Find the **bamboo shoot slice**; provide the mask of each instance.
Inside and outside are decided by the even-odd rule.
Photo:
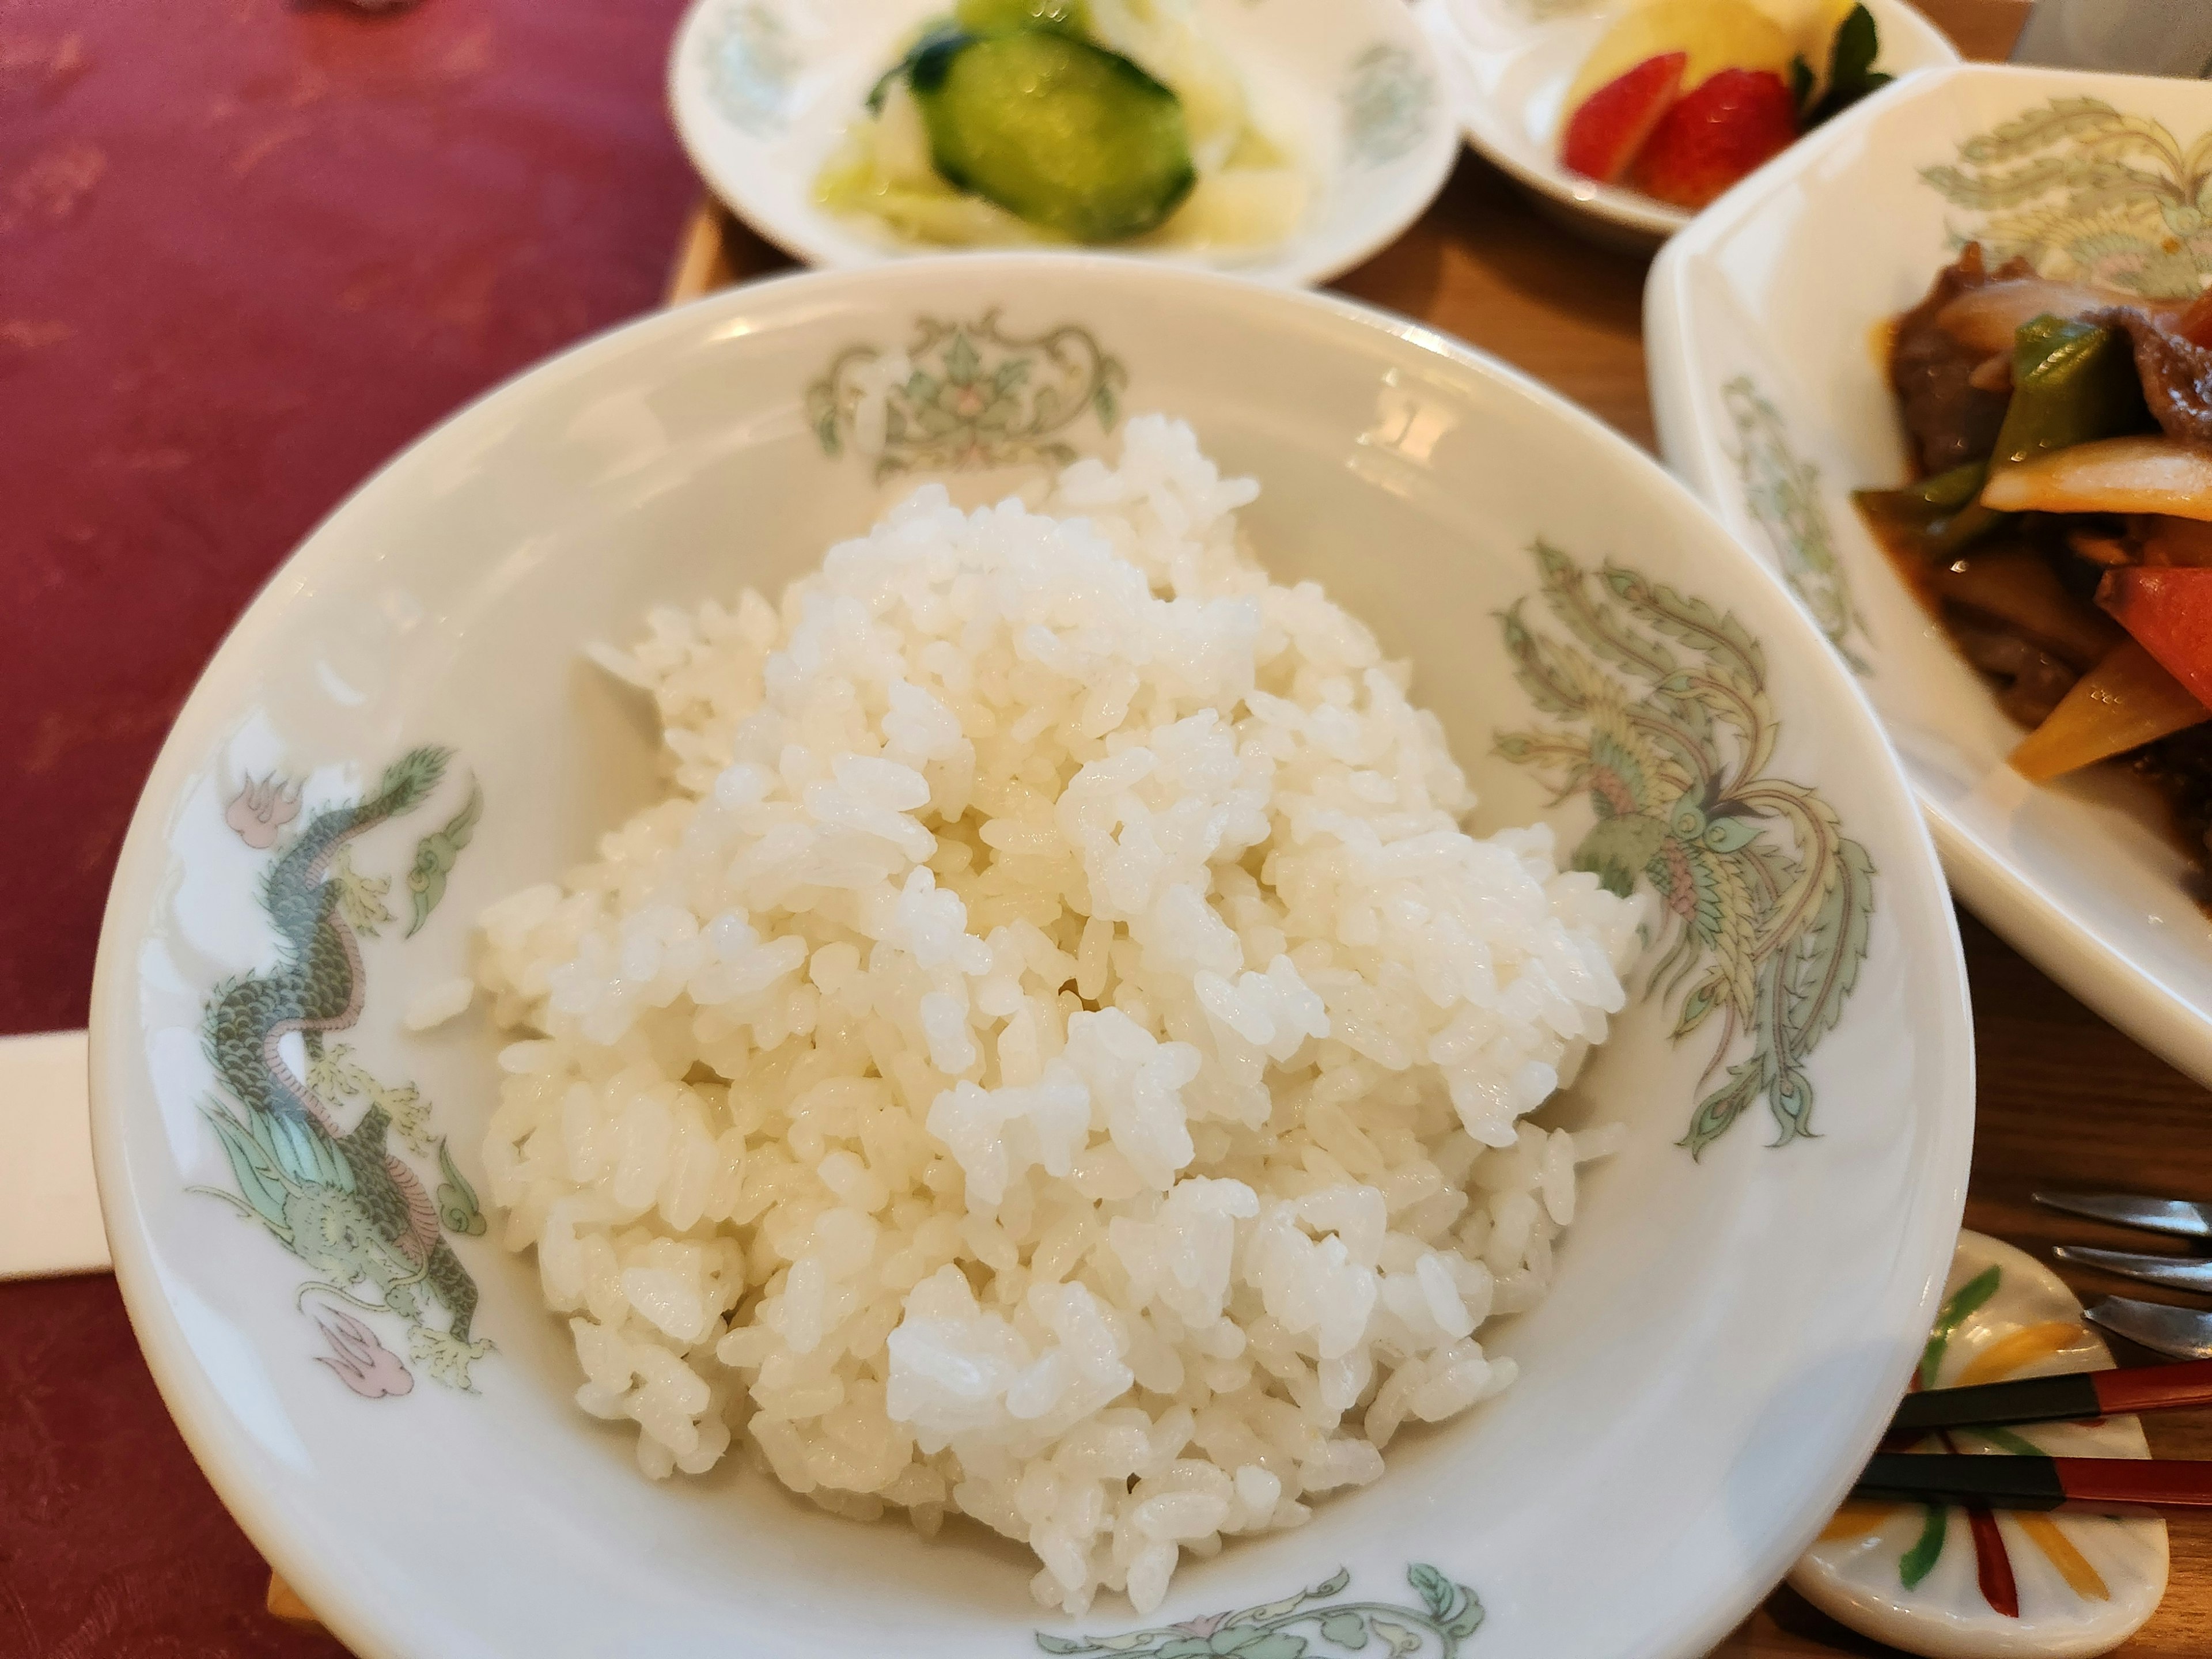
[[[2212,717],[2212,713],[2131,638],[2117,646],[2075,685],[2049,717],[2017,747],[2009,759],[2013,768],[2032,781],[2041,782],[2126,751]]]

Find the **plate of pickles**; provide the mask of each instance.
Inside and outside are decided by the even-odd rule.
[[[1437,195],[1451,167],[1459,140],[1433,47],[1402,0],[697,0],[679,28],[672,55],[670,98],[678,131],[704,180],[738,217],[797,258],[842,267],[963,248],[1063,247],[1204,265],[1292,285],[1325,282],[1395,240]]]

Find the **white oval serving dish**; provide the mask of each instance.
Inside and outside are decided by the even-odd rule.
[[[1850,505],[1854,488],[1893,486],[1906,477],[1900,428],[1886,382],[1877,330],[1920,298],[1965,239],[1984,238],[2001,258],[2018,248],[2050,272],[2172,288],[2212,272],[2212,231],[2172,228],[2155,188],[2077,204],[2075,184],[2091,144],[2138,126],[2143,179],[2212,129],[2212,85],[1978,64],[1936,73],[1886,90],[1729,193],[1662,253],[1646,290],[1646,331],[1659,435],[1665,457],[1744,541],[1779,568],[1862,676],[1920,794],[1956,890],[1990,924],[2099,1012],[2200,1081],[2212,1083],[2212,924],[2184,890],[2189,867],[2148,789],[2110,767],[2038,787],[2005,764],[2021,733],[1896,574]],[[2007,207],[1981,207],[1977,175],[2032,164],[2052,179],[2049,190]]]

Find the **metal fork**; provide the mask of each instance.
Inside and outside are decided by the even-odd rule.
[[[2085,1310],[2089,1320],[2150,1350],[2177,1358],[2212,1358],[2212,1312],[2116,1296],[2106,1297]],[[2212,1240],[2212,1206],[2135,1194],[2033,1193],[2034,1202],[2068,1213],[2186,1239]],[[2212,1258],[2120,1251],[2094,1247],[2062,1244],[2053,1253],[2063,1261],[2172,1289],[2212,1296]]]

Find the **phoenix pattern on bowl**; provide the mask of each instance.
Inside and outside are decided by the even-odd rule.
[[[2119,289],[2152,298],[2194,297],[2212,276],[2212,129],[2185,143],[2166,124],[2087,95],[2053,98],[1960,143],[1955,162],[1922,167],[1923,181],[1972,216],[1952,227],[1953,246],[1979,240],[1993,265],[2023,256],[2045,276]]]
[[[1723,386],[1721,401],[1734,427],[1737,447],[1734,454],[1747,513],[1761,530],[1783,578],[1854,672],[1865,676],[1874,671],[1867,659],[1852,647],[1852,636],[1866,635],[1866,623],[1853,602],[1849,573],[1838,557],[1820,493],[1819,468],[1796,453],[1783,415],[1748,375],[1736,375]]]
[[[1567,724],[1498,734],[1499,752],[1558,779],[1556,800],[1584,789],[1597,817],[1571,860],[1624,896],[1643,883],[1658,896],[1672,939],[1650,972],[1645,990],[1682,998],[1673,1036],[1680,1042],[1719,1015],[1720,1030],[1707,1077],[1747,1043],[1749,1051],[1696,1106],[1681,1145],[1698,1155],[1763,1097],[1775,1121],[1778,1146],[1814,1134],[1810,1053],[1841,1018],[1868,952],[1875,902],[1873,860],[1817,789],[1767,775],[1781,726],[1767,692],[1765,649],[1732,615],[1615,563],[1593,574],[1541,540],[1534,545],[1544,605],[1572,638],[1563,640],[1533,629],[1517,603],[1500,619],[1520,683],[1538,710]],[[1795,847],[1768,833],[1768,823],[1787,824]]]

